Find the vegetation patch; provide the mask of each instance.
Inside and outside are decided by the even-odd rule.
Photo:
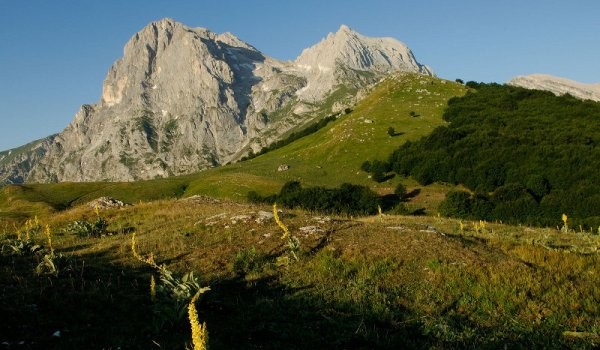
[[[164,130],[164,137],[161,141],[161,152],[168,152],[170,149],[177,136],[178,124],[176,119],[169,119],[165,124],[163,128]]]
[[[317,122],[312,124],[305,128],[297,132],[293,132],[289,134],[287,138],[275,142],[266,147],[262,148],[257,154],[252,153],[240,160],[242,161],[254,158],[258,156],[285,146],[301,138],[314,133],[336,119],[340,114],[335,114],[323,118]]]
[[[381,204],[381,198],[374,192],[365,186],[356,185],[344,183],[338,188],[331,189],[320,187],[315,187],[303,188],[299,182],[295,181],[291,181],[284,185],[278,195],[263,197],[254,191],[248,192],[248,197],[252,202],[279,203],[289,208],[301,208],[308,210],[319,212],[352,215],[366,215],[376,213]]]
[[[147,142],[153,151],[158,151],[158,137],[151,112],[147,111],[142,111],[140,116],[135,119],[134,122],[137,129],[144,134]]]
[[[569,96],[556,97],[551,93],[495,84],[477,84],[470,82],[469,87],[476,88],[465,96],[451,99],[444,115],[448,125],[438,127],[429,135],[418,141],[405,143],[391,154],[387,163],[371,163],[370,168],[376,180],[390,170],[402,176],[411,176],[423,185],[439,182],[465,185],[469,193],[450,193],[440,208],[442,214],[465,218],[477,218],[515,223],[557,226],[563,213],[572,218],[573,225],[596,229],[600,224],[600,174],[597,170],[600,166],[600,104],[590,101],[582,101]]]
[[[272,206],[205,200],[199,201],[159,201],[103,210],[101,215],[109,224],[108,231],[119,232],[121,227],[131,227],[135,233],[90,238],[54,230],[78,218],[96,215],[87,205],[50,215],[44,223],[33,220],[16,230],[8,226],[0,237],[0,316],[5,320],[0,330],[0,340],[10,347],[57,349],[114,348],[132,349],[189,348],[201,342],[213,349],[321,349],[363,348],[367,349],[494,348],[563,348],[594,349],[600,332],[597,279],[600,237],[552,229],[530,228],[443,218],[379,215],[354,220],[344,216],[325,216],[297,209],[277,211],[285,230],[273,218],[255,222],[258,213],[270,213]],[[298,239],[294,259],[285,236]],[[54,272],[44,259],[53,253]],[[288,264],[278,264],[282,255],[290,257]],[[200,295],[201,286],[210,286],[210,291]],[[302,229],[310,225],[319,229],[309,232]]]

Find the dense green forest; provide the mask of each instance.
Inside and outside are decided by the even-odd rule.
[[[392,153],[387,163],[372,163],[362,168],[376,172],[389,171],[412,177],[424,185],[436,182],[444,182],[464,185],[470,192],[450,192],[439,209],[442,214],[458,217],[497,220],[506,222],[556,226],[561,223],[562,213],[567,214],[571,225],[597,229],[600,224],[600,103],[580,100],[568,95],[557,97],[553,93],[496,84],[480,84],[469,82],[471,89],[465,96],[451,99],[444,114],[448,125],[437,128],[433,133],[416,142],[408,142]]]

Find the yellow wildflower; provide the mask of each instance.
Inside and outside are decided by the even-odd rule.
[[[151,300],[152,302],[156,302],[156,284],[155,280],[154,275],[151,275],[150,286],[150,292]]]
[[[275,203],[274,202],[273,208],[274,218],[279,227],[283,230],[284,233],[283,234],[280,239],[284,239],[288,237],[289,235],[289,231],[287,227],[280,221],[278,214],[277,208],[277,204]]]
[[[132,235],[132,240],[131,247],[132,253],[134,257],[143,262],[145,262],[145,258],[144,260],[138,253],[136,249],[135,231]]]
[[[25,238],[26,240],[30,240],[30,232],[32,227],[32,223],[31,219],[28,219],[25,223]]]
[[[198,320],[198,316],[196,308],[195,303],[199,296],[201,291],[198,291],[191,300],[188,306],[188,317],[190,322],[192,334],[193,350],[205,350],[209,347],[207,346],[208,340],[208,334],[206,326],[206,323],[200,324]]]
[[[562,229],[564,233],[565,232],[568,232],[568,217],[567,215],[563,213],[562,216],[562,220],[564,224]]]
[[[48,242],[48,245],[50,249],[51,254],[53,254],[52,240],[51,233],[50,229],[48,224],[46,224],[45,229],[45,234],[47,238]]]

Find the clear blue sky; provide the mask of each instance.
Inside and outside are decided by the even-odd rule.
[[[303,49],[317,42],[329,32],[335,31],[343,23],[368,36],[391,36],[405,42],[413,51],[418,61],[432,67],[438,76],[449,79],[504,82],[517,74],[546,73],[590,83],[600,81],[600,0],[454,0],[367,0],[305,0],[301,1],[265,0],[173,1],[161,0],[0,0],[0,150],[11,148],[60,131],[69,123],[81,104],[97,102],[100,98],[102,82],[111,64],[122,55],[123,47],[132,35],[150,22],[165,17],[170,17],[192,27],[205,27],[215,32],[231,32],[270,56],[282,59],[294,59]]]

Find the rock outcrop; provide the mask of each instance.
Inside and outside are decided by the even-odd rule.
[[[586,100],[600,101],[600,84],[587,84],[567,79],[544,74],[530,74],[532,75],[520,76],[515,77],[506,83],[510,85],[523,87],[525,88],[549,91],[557,95],[569,94],[575,97]]]
[[[21,150],[18,156],[9,157],[6,152],[0,153],[0,183],[74,181],[129,181],[189,173],[234,161],[240,158],[250,149],[257,151],[289,130],[309,120],[314,112],[326,113],[319,104],[342,86],[349,102],[356,92],[392,72],[400,70],[432,75],[431,69],[418,63],[409,49],[399,41],[389,38],[368,38],[342,25],[337,33],[330,34],[318,44],[306,50],[294,61],[280,61],[267,56],[230,33],[217,34],[203,28],[191,28],[170,19],[164,19],[150,24],[134,35],[125,46],[123,57],[116,61],[110,69],[104,82],[101,99],[97,104],[82,106],[71,123],[59,134],[39,142],[29,150]],[[339,101],[333,104],[341,109],[348,102]]]

